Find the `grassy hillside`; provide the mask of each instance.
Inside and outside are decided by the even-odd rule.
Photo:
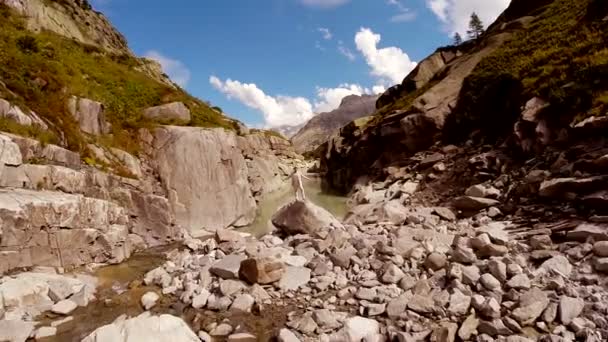
[[[608,21],[603,20],[608,14],[608,3],[604,0],[556,0],[533,13],[538,16],[526,30],[522,31],[479,64],[474,71],[465,81],[458,105],[445,128],[448,135],[454,138],[462,137],[474,129],[484,129],[488,134],[512,129],[512,124],[519,114],[521,106],[531,97],[540,96],[552,104],[542,115],[557,124],[563,125],[589,116],[604,115],[608,109]],[[519,1],[514,5],[525,6],[525,1]]]
[[[71,150],[83,151],[87,141],[80,132],[77,124],[66,109],[67,99],[73,95],[89,98],[104,103],[107,117],[113,128],[112,134],[99,141],[134,152],[138,148],[135,137],[136,129],[153,125],[142,117],[142,112],[144,108],[174,101],[183,101],[190,109],[193,117],[191,125],[235,129],[234,122],[211,108],[205,103],[191,96],[182,90],[169,87],[150,78],[136,69],[142,62],[129,55],[112,55],[95,47],[81,44],[49,32],[33,33],[26,30],[24,22],[7,7],[0,5],[0,81],[4,82],[6,89],[0,84],[0,95],[11,101],[34,111],[54,125],[56,135],[60,132],[65,135],[66,144]],[[30,132],[21,127],[0,123],[0,128],[32,136],[38,136],[41,132]]]

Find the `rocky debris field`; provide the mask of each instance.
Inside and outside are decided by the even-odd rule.
[[[123,317],[90,333],[83,341],[164,341],[168,335],[175,341],[383,341],[484,341],[528,342],[604,341],[608,339],[608,237],[604,215],[583,205],[588,194],[598,192],[606,184],[600,171],[584,172],[577,170],[581,162],[602,165],[599,153],[577,160],[572,174],[544,169],[538,160],[530,167],[507,172],[507,162],[495,150],[463,155],[457,148],[447,147],[413,156],[411,165],[386,168],[384,178],[356,185],[350,197],[350,214],[341,221],[311,202],[293,202],[278,210],[272,220],[278,230],[259,239],[231,230],[217,230],[211,238],[185,240],[183,246],[166,252],[166,261],[131,286],[150,289],[139,298],[143,315]],[[29,331],[11,340],[18,341],[53,333],[52,327],[34,326],[35,314],[23,309],[30,305],[29,292],[11,294],[11,282],[22,281],[23,274],[3,278],[0,285],[5,315],[0,327],[0,339],[14,333],[14,324],[27,324]],[[37,288],[44,298],[36,312],[52,310],[62,315],[70,312],[63,302],[75,296],[76,290],[60,298],[51,295],[50,287]]]

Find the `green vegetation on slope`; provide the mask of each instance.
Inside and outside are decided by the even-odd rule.
[[[138,128],[153,125],[143,117],[142,112],[144,108],[174,101],[183,101],[192,113],[191,125],[207,127],[223,127],[231,130],[235,129],[235,123],[210,107],[205,103],[191,96],[182,90],[172,88],[157,81],[136,70],[142,61],[129,55],[113,55],[93,46],[84,45],[49,32],[33,33],[26,30],[24,22],[7,7],[0,4],[0,79],[12,93],[18,95],[8,100],[34,111],[49,121],[65,136],[67,147],[76,151],[85,151],[86,139],[80,132],[77,124],[67,110],[67,99],[73,95],[92,99],[104,103],[106,116],[113,126],[112,135],[98,139],[109,145],[121,148],[131,152],[136,152],[138,147],[135,137]]]
[[[542,114],[548,119],[565,125],[575,118],[581,119],[591,115],[603,115],[608,109],[608,47],[606,39],[608,22],[602,19],[608,14],[605,0],[555,0],[542,11],[537,19],[479,64],[474,71],[465,81],[457,108],[447,121],[446,132],[453,138],[461,138],[473,129],[483,129],[490,134],[512,129],[513,122],[519,114],[520,107],[531,97],[538,96],[549,101],[552,105]]]

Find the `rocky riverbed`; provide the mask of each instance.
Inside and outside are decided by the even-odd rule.
[[[258,238],[232,230],[219,230],[211,237],[185,240],[184,244],[155,253],[164,258],[143,259],[120,271],[116,266],[96,270],[100,282],[105,271],[131,274],[115,284],[98,286],[97,299],[80,309],[74,307],[87,304],[82,295],[92,293],[92,282],[83,282],[82,277],[49,275],[49,268],[3,278],[0,288],[6,316],[21,319],[0,323],[0,338],[23,342],[28,336],[47,341],[163,341],[170,337],[174,341],[483,341],[604,341],[608,336],[606,276],[608,250],[601,216],[589,221],[576,221],[576,227],[557,240],[550,229],[529,229],[521,235],[521,216],[503,214],[498,208],[503,192],[490,183],[472,186],[449,207],[425,205],[424,180],[430,175],[404,168],[394,170],[386,180],[357,186],[349,198],[350,212],[342,221],[312,202],[293,202],[279,209],[271,219],[277,230]],[[445,162],[436,159],[427,166],[435,174],[443,172]],[[88,328],[65,334],[70,323]],[[55,287],[60,283],[69,290],[59,292]],[[539,186],[547,191],[551,182]]]

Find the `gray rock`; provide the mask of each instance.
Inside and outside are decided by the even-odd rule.
[[[490,237],[491,241],[497,244],[501,245],[505,245],[509,242],[509,237],[508,233],[505,229],[505,224],[498,222],[493,222],[481,227],[477,231],[480,233],[485,233]]]
[[[0,165],[17,166],[21,165],[23,161],[21,152],[19,146],[12,141],[9,137],[0,134]]]
[[[478,332],[482,334],[487,334],[493,337],[500,335],[509,335],[513,333],[511,330],[506,327],[501,319],[496,319],[492,321],[481,321],[478,327]]]
[[[381,279],[384,283],[391,284],[395,284],[399,282],[405,275],[405,273],[398,267],[394,264],[393,263],[389,263],[386,268],[383,274]]]
[[[608,258],[595,258],[593,262],[594,269],[599,272],[608,273]]]
[[[330,255],[331,260],[335,265],[346,269],[350,266],[351,258],[358,252],[355,248],[349,244],[346,247],[338,249]]]
[[[436,271],[445,267],[447,263],[447,257],[443,254],[434,252],[429,255],[426,260],[424,264],[426,268]]]
[[[236,297],[232,304],[230,308],[230,310],[236,311],[247,312],[251,312],[251,310],[255,302],[255,301],[254,297],[248,294],[241,294]]]
[[[279,332],[277,339],[278,342],[301,342],[299,338],[291,331],[288,329],[282,328]]]
[[[451,222],[455,221],[457,217],[451,209],[443,207],[436,207],[433,212],[443,219]]]
[[[474,265],[470,265],[472,266],[468,266],[462,267],[463,281],[464,283],[468,285],[475,286],[478,282],[481,276],[480,271],[478,267]]]
[[[480,281],[483,286],[487,289],[491,291],[495,291],[501,288],[501,284],[499,280],[497,279],[492,275],[488,273],[481,275]]]
[[[567,235],[568,239],[574,240],[582,242],[586,241],[590,237],[597,241],[608,241],[608,231],[605,225],[588,223],[583,223],[578,226],[573,230],[569,231]]]
[[[311,277],[311,273],[310,269],[303,267],[298,267],[288,266],[280,281],[276,285],[279,289],[284,290],[295,290],[309,282]]]
[[[507,268],[506,264],[499,260],[493,259],[488,262],[488,267],[491,274],[502,283],[506,281],[507,279]]]
[[[501,309],[500,305],[496,299],[494,298],[489,298],[484,301],[484,302],[481,307],[481,312],[485,317],[492,318],[500,318],[501,314]]]
[[[82,342],[119,342],[136,341],[159,342],[163,341],[186,342],[201,342],[198,337],[181,318],[176,317],[169,315],[152,316],[148,311],[138,316],[128,319],[124,316],[116,320],[112,323],[99,328],[83,339]]]
[[[72,96],[68,101],[68,110],[70,113],[78,123],[81,131],[89,134],[96,135],[109,134],[111,128],[110,124],[106,121],[103,104],[89,99]]]
[[[60,301],[52,306],[51,311],[55,313],[64,315],[68,315],[77,308],[77,304],[74,302],[68,299]]]
[[[553,243],[550,236],[546,235],[536,235],[530,238],[530,246],[535,250],[548,250],[552,249],[553,245]]]
[[[374,320],[356,316],[357,317],[352,317],[345,320],[343,330],[345,334],[349,339],[346,342],[362,341],[368,338],[372,337],[376,335],[380,332],[380,324]]]
[[[608,257],[608,241],[599,241],[594,244],[593,249],[594,254],[599,257]]]
[[[243,282],[239,280],[227,279],[223,280],[220,280],[220,293],[224,296],[232,296],[235,294],[243,292],[247,287],[247,285]]]
[[[566,296],[561,296],[559,304],[559,317],[561,322],[565,325],[569,324],[582,313],[585,303],[582,299],[578,298],[574,298]]]
[[[453,294],[450,297],[450,301],[449,305],[448,310],[451,314],[458,316],[464,316],[468,312],[471,302],[471,297],[464,294],[458,290],[455,290]]]
[[[0,341],[20,342],[24,342],[27,340],[34,330],[35,324],[34,322],[26,322],[19,320],[8,320],[4,319],[0,321]]]
[[[308,201],[294,201],[282,207],[272,216],[272,224],[285,233],[290,235],[302,233],[305,234],[313,234],[320,230],[329,230],[342,227],[342,224],[330,213],[324,209]]]
[[[141,297],[140,301],[145,310],[148,310],[155,306],[160,297],[157,293],[150,291],[148,292],[147,292]]]
[[[210,272],[219,277],[225,279],[238,279],[241,262],[248,258],[244,255],[233,254],[227,256],[213,264],[211,268],[210,267]]]
[[[219,324],[219,325],[209,332],[211,336],[227,336],[229,335],[233,332],[233,328],[230,324],[224,323]]]
[[[543,313],[542,317],[543,321],[549,324],[553,323],[556,320],[558,311],[558,305],[557,303],[551,302],[547,307]]]
[[[414,295],[408,303],[408,308],[411,310],[420,314],[427,314],[435,312],[435,303],[433,297],[428,295]]]
[[[192,307],[196,309],[200,309],[204,307],[207,303],[208,300],[210,296],[211,295],[209,291],[205,289],[202,289],[200,293],[192,298]]]
[[[405,275],[399,282],[399,287],[404,290],[406,290],[406,291],[411,289],[416,285],[417,279],[413,277],[413,276],[409,274],[405,274]]]
[[[570,277],[572,270],[572,266],[567,258],[561,255],[557,255],[548,260],[541,264],[540,269],[546,270],[546,271],[560,275],[566,278]]]
[[[237,334],[233,334],[229,335],[227,341],[230,342],[257,342],[258,340],[256,336],[252,334],[248,333],[235,333]]]
[[[220,129],[207,129],[192,127],[163,126],[155,130],[152,139],[152,153],[151,157],[160,180],[169,193],[170,207],[175,216],[176,223],[194,233],[200,234],[201,229],[212,232],[219,228],[240,227],[252,223],[255,219],[257,207],[249,181],[249,169],[242,151],[239,147],[240,138],[235,133]]]
[[[435,328],[432,333],[431,337],[431,341],[444,342],[455,342],[456,334],[458,330],[458,326],[456,323],[448,322],[443,322],[440,326]]]
[[[512,331],[516,333],[519,333],[523,331],[520,325],[513,318],[509,317],[503,317],[502,320],[506,327]]]
[[[404,314],[411,296],[412,295],[405,294],[400,296],[389,301],[386,310],[388,317],[392,319],[396,319],[400,318],[402,314]]]
[[[191,119],[191,114],[189,109],[181,102],[175,102],[149,108],[144,111],[144,116],[149,119],[165,122],[177,121],[180,123],[189,123]]]
[[[38,340],[49,337],[54,336],[57,334],[57,328],[55,327],[40,327],[40,328],[36,330],[34,338],[36,339],[34,340]]]
[[[516,319],[521,324],[525,326],[533,324],[536,320],[543,312],[547,307],[549,303],[549,300],[546,293],[537,288],[532,288],[520,296],[519,305],[512,313],[512,317]]]
[[[510,279],[507,283],[507,287],[512,288],[518,290],[523,290],[528,289],[531,287],[531,283],[527,275],[525,274],[518,274]]]
[[[306,312],[303,316],[298,319],[294,324],[296,329],[300,332],[304,334],[312,334],[317,330],[318,326],[314,319],[312,317],[312,313],[310,312]]]
[[[477,329],[479,325],[480,321],[479,320],[475,315],[476,314],[470,314],[461,325],[458,331],[458,335],[462,340],[466,341],[470,339],[471,337],[477,333]]]
[[[198,337],[200,338],[202,342],[213,342],[213,337],[212,339],[211,335],[206,332],[202,330],[198,332]]]
[[[471,264],[476,262],[477,261],[477,257],[473,250],[470,248],[461,246],[457,246],[454,250],[452,254],[452,260],[459,263],[466,264]]]
[[[336,318],[336,314],[328,309],[320,309],[313,311],[312,316],[319,327],[326,329],[331,329],[331,330],[339,328],[341,324]]]
[[[484,198],[475,197],[467,196],[463,196],[454,200],[452,204],[456,209],[464,211],[478,211],[490,207],[498,205],[500,202],[496,200]]]

